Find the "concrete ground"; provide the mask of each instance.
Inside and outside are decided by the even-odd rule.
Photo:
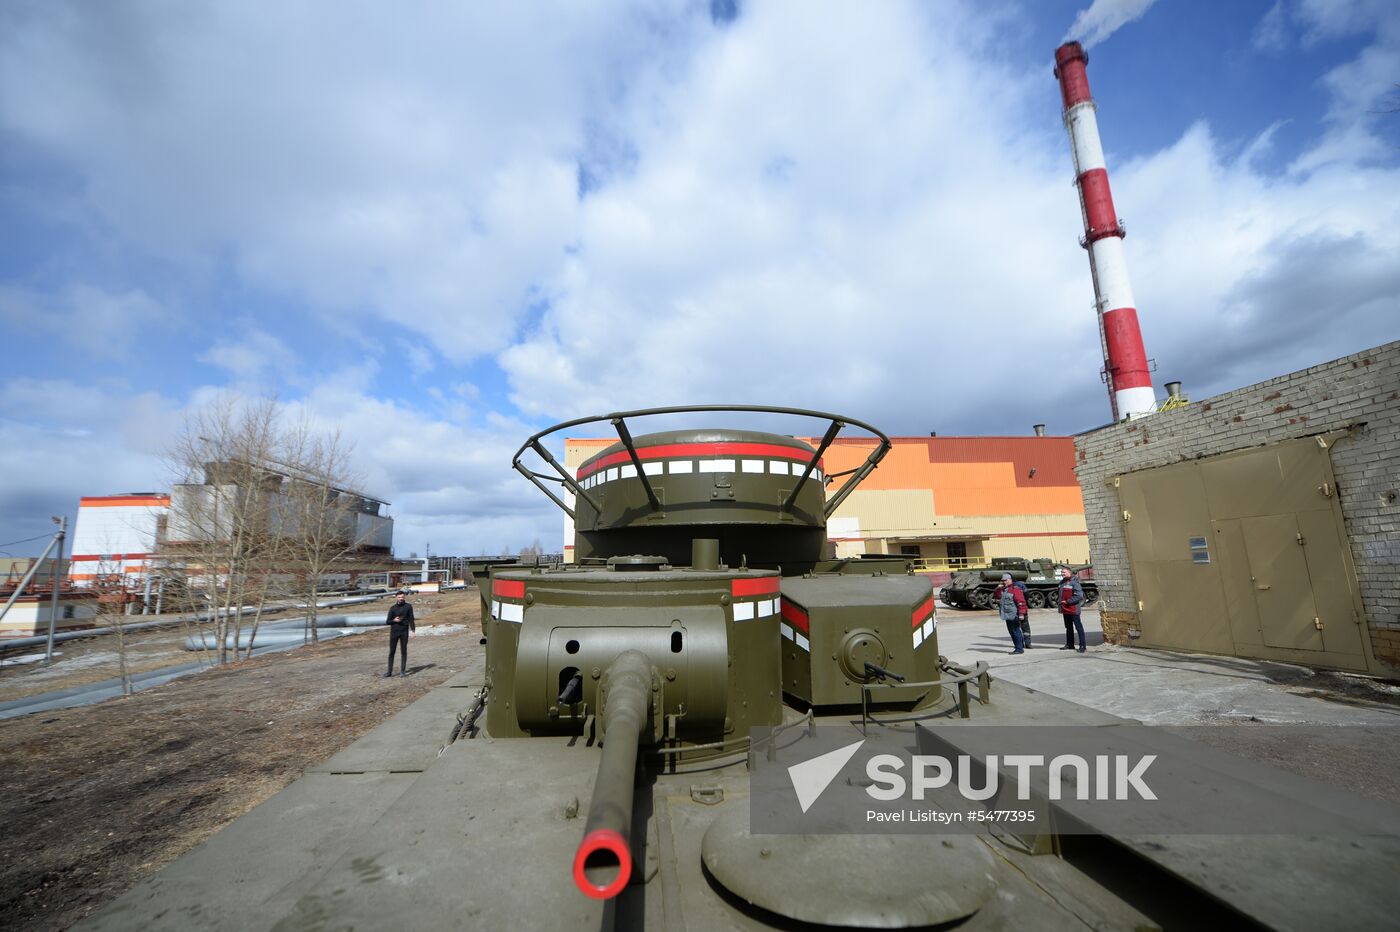
[[[1400,685],[1278,662],[1115,646],[1103,642],[1097,607],[1087,607],[1083,620],[1088,648],[1086,654],[1056,649],[1064,644],[1064,626],[1057,611],[1031,611],[1032,648],[1021,655],[1010,655],[1011,641],[1003,624],[992,611],[961,611],[940,605],[936,614],[940,653],[957,662],[988,661],[995,676],[1112,714],[1156,725],[1186,725],[1242,723],[1332,725],[1400,726]]]

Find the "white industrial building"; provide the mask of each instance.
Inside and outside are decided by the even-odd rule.
[[[129,592],[142,588],[159,560],[191,554],[191,546],[227,538],[232,526],[228,509],[240,496],[237,478],[246,482],[248,470],[235,464],[207,463],[204,483],[178,484],[168,493],[144,492],[81,497],[73,535],[70,579],[75,587],[90,587],[100,580],[121,579]],[[393,518],[381,513],[389,504],[355,491],[334,488],[321,492],[337,505],[335,537],[347,543],[355,555],[386,556],[392,552]],[[268,531],[282,536],[296,533],[294,508],[284,507],[293,484],[305,481],[260,467],[257,482],[266,496],[263,512]]]
[[[75,586],[90,586],[99,578],[114,575],[127,579],[143,579],[159,542],[163,538],[170,510],[170,496],[152,491],[102,496],[81,497],[73,534],[70,578]]]

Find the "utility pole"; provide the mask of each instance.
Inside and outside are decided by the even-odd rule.
[[[51,664],[52,660],[56,620],[59,608],[59,598],[62,580],[62,563],[67,524],[67,515],[51,519],[60,526],[56,536],[57,554],[51,579],[52,583],[51,610],[47,638],[45,661],[45,665]]]

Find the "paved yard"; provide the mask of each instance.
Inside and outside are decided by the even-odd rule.
[[[1003,623],[991,611],[969,612],[939,607],[937,619],[940,652],[957,662],[989,661],[998,677],[1114,714],[1152,724],[1189,725],[1239,722],[1281,724],[1400,725],[1400,684],[1275,662],[1114,646],[1103,642],[1097,609],[1091,606],[1083,616],[1089,652],[1061,651],[1065,632],[1058,612],[1032,611],[1032,648],[1022,655],[1010,655],[1011,643]]]

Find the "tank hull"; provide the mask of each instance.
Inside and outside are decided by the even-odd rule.
[[[945,605],[963,610],[984,609],[991,607],[991,596],[1000,583],[1003,574],[1010,574],[1014,580],[1025,588],[1029,608],[1054,608],[1058,606],[1060,584],[1055,571],[1056,563],[1048,558],[1026,559],[1000,558],[994,561],[992,568],[958,572],[939,591],[939,600]],[[1099,597],[1097,586],[1092,580],[1081,580],[1086,604],[1093,604]]]
[[[707,828],[748,803],[749,777],[742,761],[703,773],[662,773],[653,760],[633,796],[634,881],[613,901],[583,897],[570,879],[571,859],[585,820],[598,762],[598,749],[565,736],[501,740],[486,733],[446,745],[453,720],[485,678],[480,661],[183,857],[79,924],[77,928],[110,930],[375,928],[590,928],[693,930],[751,930],[806,927],[745,906],[707,877],[701,852]],[[1235,926],[1272,928],[1385,927],[1400,907],[1400,889],[1370,884],[1400,858],[1396,839],[1307,839],[1305,852],[1293,838],[1123,839],[1137,879],[1159,872],[1182,872],[1240,913]],[[1153,921],[1114,889],[1113,873],[1095,880],[1060,857],[1030,854],[991,836],[974,839],[994,856],[997,894],[959,928],[1127,929],[1152,927]],[[970,724],[1044,723],[1110,725],[1123,720],[1020,686],[995,685],[990,705],[976,707]],[[838,888],[859,889],[863,871],[889,871],[892,864],[853,864]],[[1296,864],[1327,875],[1299,883]],[[816,718],[830,724],[851,722],[847,713]],[[788,707],[787,721],[801,721],[801,714]],[[930,856],[940,839],[929,836]],[[1315,895],[1324,882],[1329,896]]]

